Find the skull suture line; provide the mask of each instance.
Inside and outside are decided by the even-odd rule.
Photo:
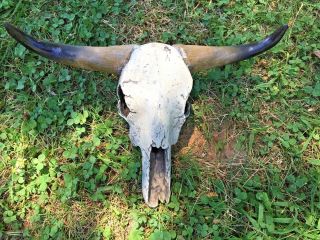
[[[40,55],[64,64],[91,70],[120,74],[118,89],[119,102],[118,106],[120,115],[129,123],[129,135],[133,145],[140,147],[142,156],[142,190],[145,201],[150,207],[156,207],[159,201],[168,203],[170,196],[171,166],[171,146],[177,142],[180,130],[190,112],[190,107],[187,101],[193,84],[191,72],[208,69],[217,66],[221,66],[246,59],[261,53],[271,48],[280,41],[288,27],[287,25],[282,26],[272,34],[260,42],[246,45],[217,47],[189,45],[169,45],[158,43],[151,43],[139,46],[135,45],[100,47],[73,46],[41,42],[26,34],[7,22],[5,26],[9,34],[24,46]]]

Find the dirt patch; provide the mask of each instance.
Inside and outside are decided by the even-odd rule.
[[[205,133],[198,127],[193,125],[193,126],[188,125],[184,128],[182,130],[179,141],[175,149],[176,153],[180,155],[191,154],[203,169],[211,175],[221,178],[226,177],[227,171],[230,167],[242,165],[246,159],[246,153],[238,146],[237,141],[238,134],[233,126],[232,122],[225,121],[215,130],[211,133]]]

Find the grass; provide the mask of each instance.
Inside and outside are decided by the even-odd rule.
[[[276,47],[264,54],[249,60],[194,75],[194,88],[190,99],[193,105],[193,111],[186,124],[173,154],[172,195],[170,203],[151,210],[144,204],[141,193],[141,167],[139,150],[130,145],[126,123],[116,114],[116,77],[64,67],[35,55],[16,43],[0,27],[0,60],[1,64],[0,107],[0,239],[238,239],[320,239],[320,83],[319,60],[312,52],[320,49],[319,41],[320,31],[317,23],[320,5],[317,1],[250,1],[232,1],[228,0],[210,1],[108,1],[17,1],[5,0],[0,3],[0,24],[9,21],[39,38],[65,43],[103,46],[108,45],[153,42],[217,45],[239,44],[259,40],[282,24],[288,23],[290,27],[284,38]],[[203,142],[202,146],[192,144],[194,138]]]

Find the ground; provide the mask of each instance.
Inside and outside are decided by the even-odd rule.
[[[50,41],[94,46],[155,42],[212,45],[236,45],[260,40],[281,25],[288,24],[289,30],[278,45],[264,54],[242,62],[194,74],[194,86],[189,100],[192,105],[192,113],[183,127],[178,143],[173,149],[172,192],[171,202],[152,209],[145,205],[141,192],[141,171],[140,152],[129,143],[127,125],[117,113],[116,76],[73,69],[52,62],[30,52],[9,37],[4,28],[0,26],[0,66],[1,70],[0,93],[0,239],[242,239],[320,239],[320,98],[319,46],[320,30],[318,24],[320,5],[317,1],[228,0],[210,1],[121,1],[98,0],[70,1],[17,1],[5,0],[0,2],[0,24],[11,22],[36,37]]]

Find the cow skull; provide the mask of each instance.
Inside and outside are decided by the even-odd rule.
[[[4,27],[12,37],[29,49],[43,56],[61,63],[90,70],[103,71],[109,73],[115,73],[120,75],[117,92],[119,99],[118,107],[119,113],[130,125],[129,135],[133,145],[140,147],[142,156],[142,190],[145,201],[150,207],[156,207],[159,201],[168,203],[170,196],[171,166],[171,146],[177,142],[181,128],[190,112],[190,106],[187,101],[192,87],[193,81],[190,71],[194,72],[243,60],[252,57],[269,49],[278,43],[283,36],[288,27],[287,25],[282,26],[272,34],[260,42],[247,45],[220,47],[189,45],[168,45],[160,43],[151,43],[139,46],[132,45],[101,47],[73,46],[41,42],[26,34],[7,22]]]

